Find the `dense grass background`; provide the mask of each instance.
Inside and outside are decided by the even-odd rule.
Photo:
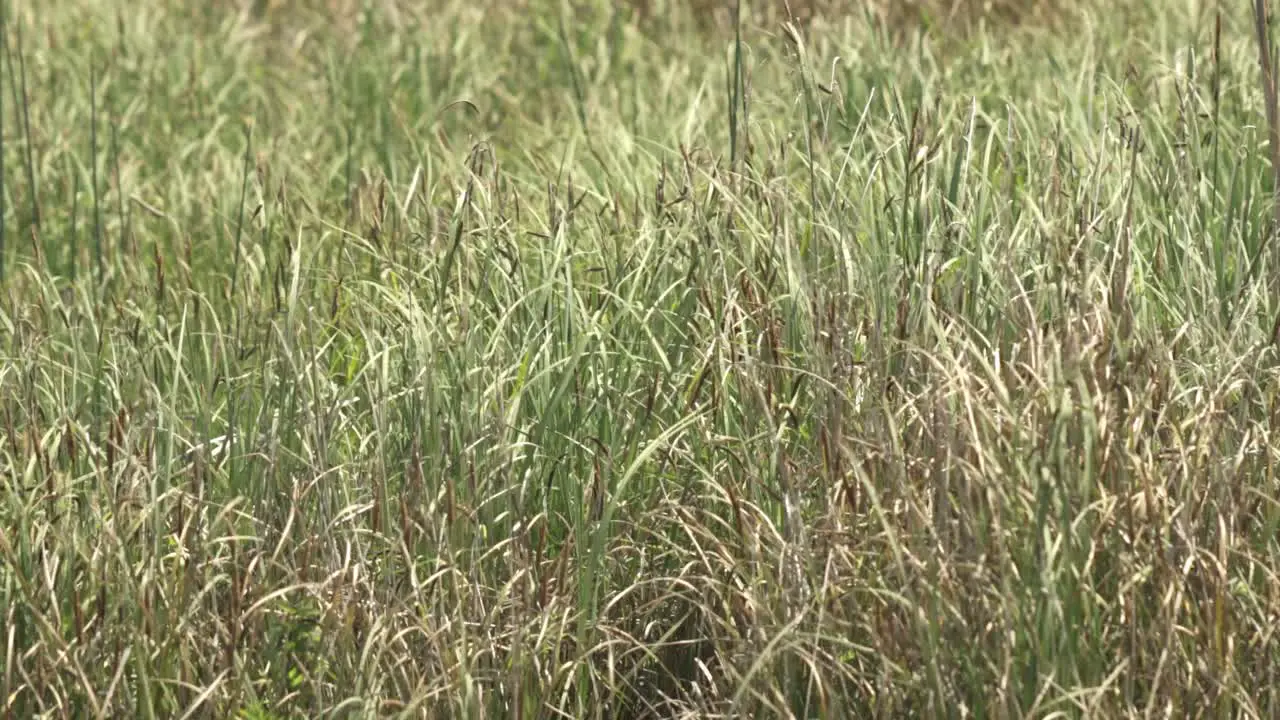
[[[1077,3],[1027,15],[892,15],[811,3],[794,26],[777,6],[742,12],[693,3],[518,2],[150,3],[64,0],[6,5],[0,98],[3,215],[0,376],[0,717],[1233,717],[1280,717],[1277,296],[1271,173],[1249,2]]]

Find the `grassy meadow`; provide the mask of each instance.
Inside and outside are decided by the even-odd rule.
[[[1280,273],[1276,170],[1251,1],[1079,0],[1012,13],[928,4],[814,2],[735,8],[713,2],[566,0],[325,0],[232,2],[55,0],[3,3],[0,83],[0,718],[1280,718]]]

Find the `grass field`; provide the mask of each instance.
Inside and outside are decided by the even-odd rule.
[[[1275,171],[1250,1],[1144,0],[1082,2],[1031,15],[894,16],[812,2],[794,26],[783,11],[652,0],[629,7],[597,0],[351,0],[226,3],[56,0],[5,4],[0,72],[0,718],[1280,718],[1280,282]]]

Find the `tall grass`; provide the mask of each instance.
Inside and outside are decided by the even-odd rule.
[[[992,23],[964,35],[892,31],[859,14],[795,22],[743,4],[726,30],[671,4],[636,13],[611,3],[528,3],[523,9],[462,3],[256,4],[251,11],[70,1],[4,6],[2,290],[0,304],[0,715],[7,717],[1277,717],[1280,600],[1275,269],[1267,251],[1275,207],[1253,15],[1245,2],[1216,16],[1157,1],[1064,10],[1070,32]]]

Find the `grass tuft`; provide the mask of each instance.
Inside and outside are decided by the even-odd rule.
[[[516,718],[1279,717],[1280,513],[1274,231],[1277,226],[1275,85],[1265,2],[1202,11],[1163,2],[969,7],[836,9],[814,4],[433,3],[160,3],[145,14],[117,2],[0,4],[0,281],[0,717],[512,717]]]

